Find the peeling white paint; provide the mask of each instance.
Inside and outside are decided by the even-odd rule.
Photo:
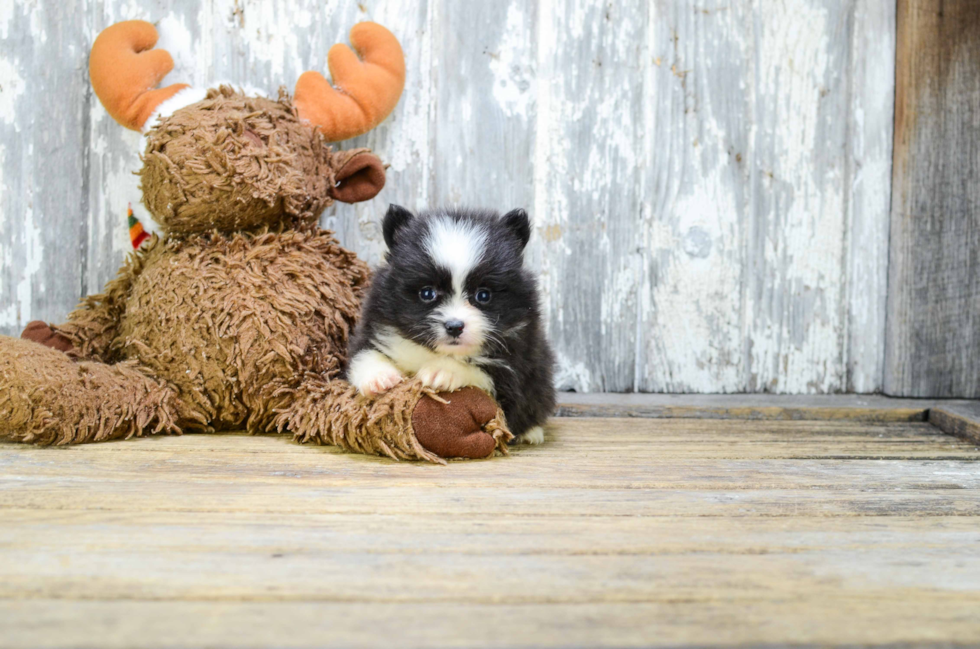
[[[589,392],[594,391],[599,387],[595,383],[589,370],[581,360],[567,358],[558,350],[556,362],[555,383],[559,390],[582,392]]]
[[[313,20],[311,10],[303,4],[285,0],[269,0],[264,2],[243,2],[243,26],[240,30],[240,36],[245,46],[245,55],[251,63],[267,63],[270,77],[289,87],[293,85],[301,72],[310,69],[321,71],[327,77],[327,72],[320,61],[306,61],[300,55],[298,34],[311,26]]]
[[[3,199],[7,195],[9,190],[4,181],[4,173],[6,153],[6,147],[0,142],[0,278],[7,273],[12,264],[12,258],[8,251],[9,247],[8,238],[8,233],[9,229],[7,223],[8,218]],[[0,321],[0,326],[6,325]],[[6,323],[8,325],[12,323]]]
[[[7,39],[10,32],[10,23],[13,21],[15,9],[17,5],[16,3],[9,0],[0,3],[0,38]]]
[[[25,83],[18,70],[17,65],[6,58],[0,58],[0,122],[12,126],[16,132],[21,129],[17,121],[17,106],[20,99],[25,94]]]
[[[730,188],[726,165],[719,161],[678,196],[670,207],[668,222],[651,222],[649,233],[649,246],[656,256],[669,260],[660,267],[658,284],[649,291],[653,311],[651,316],[657,335],[646,339],[646,355],[656,359],[660,349],[670,350],[659,362],[666,365],[658,380],[672,391],[737,391],[741,385],[741,357],[736,351],[741,345],[739,330],[739,293],[741,278],[732,258],[737,208]],[[695,254],[690,254],[688,237],[692,230],[701,233]],[[711,246],[706,248],[702,239],[706,239]]]
[[[194,16],[182,16],[170,11],[167,15],[158,18],[157,30],[159,35],[159,39],[155,47],[167,51],[174,60],[174,68],[161,83],[161,87],[175,83],[187,83],[197,87],[209,87],[211,79],[198,79],[199,64],[203,53],[200,49],[200,44],[196,42],[187,23],[188,19],[193,20]]]
[[[765,101],[762,116],[771,128],[760,137],[768,159],[757,158],[757,164],[772,165],[772,183],[764,184],[758,209],[763,223],[780,224],[779,230],[767,233],[763,250],[766,268],[777,274],[772,281],[772,289],[747,292],[746,312],[754,315],[750,328],[753,341],[750,360],[757,387],[783,392],[829,392],[841,385],[844,375],[839,348],[845,323],[841,320],[842,278],[844,247],[844,201],[843,166],[838,151],[828,158],[816,153],[826,149],[830,134],[821,119],[821,98],[835,72],[841,61],[829,58],[827,38],[834,28],[828,9],[816,3],[799,2],[772,7],[757,39],[760,70],[757,101]],[[775,302],[768,296],[771,290],[781,294]]]
[[[489,66],[494,78],[492,93],[495,99],[507,116],[519,116],[527,119],[529,102],[534,96],[534,73],[529,61],[523,58],[524,45],[529,39],[528,17],[521,3],[515,1],[509,6],[502,36],[493,53]]]
[[[24,215],[22,249],[25,255],[25,263],[19,274],[20,278],[17,285],[16,292],[20,325],[25,324],[33,319],[33,284],[36,274],[41,270],[44,257],[40,236],[41,232],[40,228],[35,222],[34,210],[30,207],[31,203],[27,201],[28,206]]]

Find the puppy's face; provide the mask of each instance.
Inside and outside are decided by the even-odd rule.
[[[516,210],[501,217],[495,214],[445,211],[416,217],[403,208],[392,206],[384,219],[384,235],[389,248],[387,260],[389,266],[381,299],[390,302],[389,316],[404,337],[439,353],[464,358],[477,356],[495,345],[506,345],[506,338],[520,329],[534,296],[523,276],[523,251],[530,233],[529,221],[524,210]]]

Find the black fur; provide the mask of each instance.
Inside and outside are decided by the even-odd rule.
[[[554,358],[542,328],[536,280],[523,266],[523,252],[532,231],[525,210],[515,210],[502,217],[492,211],[455,208],[414,215],[403,208],[392,205],[385,217],[383,227],[385,241],[389,246],[385,264],[375,272],[358,327],[351,343],[350,357],[370,347],[380,327],[393,327],[404,337],[434,350],[431,331],[425,323],[431,311],[440,305],[441,299],[426,304],[418,297],[421,287],[432,286],[447,294],[452,292],[450,271],[435,265],[423,247],[433,215],[477,222],[488,231],[486,253],[464,282],[470,303],[482,311],[493,328],[484,345],[479,366],[493,381],[497,399],[514,434],[518,436],[534,426],[542,425],[555,410],[556,398],[553,378]],[[493,291],[489,304],[480,305],[473,298],[474,291],[485,287]]]

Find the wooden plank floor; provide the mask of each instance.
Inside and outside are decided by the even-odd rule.
[[[772,421],[570,418],[554,420],[544,446],[516,450],[511,457],[439,467],[340,454],[327,447],[300,447],[283,438],[232,435],[145,439],[59,450],[0,444],[0,646],[394,647],[776,645],[976,643],[980,639],[980,453],[973,444],[945,435],[927,422]]]

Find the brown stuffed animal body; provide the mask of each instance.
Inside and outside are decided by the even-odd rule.
[[[164,232],[135,253],[101,294],[87,297],[64,325],[29,324],[21,340],[0,337],[0,439],[47,444],[99,441],[147,433],[244,429],[255,432],[289,429],[300,440],[340,445],[350,450],[410,459],[489,456],[510,438],[498,408],[486,394],[473,389],[438,396],[413,381],[370,401],[338,378],[369,276],[367,266],[316,225],[320,212],[333,201],[356,202],[374,197],[386,180],[381,161],[366,149],[336,152],[327,143],[369,131],[391,112],[404,85],[404,63],[398,41],[380,25],[360,23],[350,37],[361,58],[342,45],[330,50],[330,68],[339,92],[315,72],[302,75],[293,99],[281,90],[277,100],[246,96],[227,87],[200,92],[181,85],[151,91],[173,66],[167,52],[152,50],[157,32],[148,22],[132,21],[107,28],[93,46],[90,69],[93,87],[111,115],[128,128],[146,128],[147,144],[140,173],[145,206]]]

